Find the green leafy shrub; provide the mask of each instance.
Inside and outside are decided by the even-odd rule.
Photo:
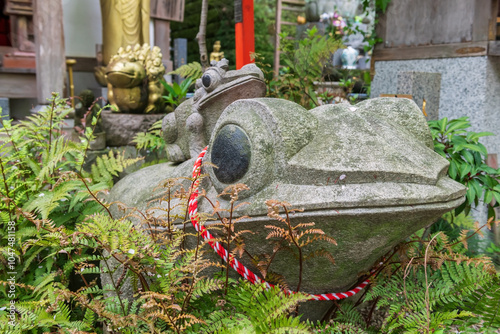
[[[336,39],[320,35],[316,27],[313,28],[306,31],[306,37],[298,42],[287,39],[287,34],[283,32],[280,36],[280,49],[282,52],[282,60],[286,67],[283,68],[279,78],[268,79],[268,89],[267,96],[272,97],[282,98],[293,101],[309,109],[319,105],[318,98],[314,88],[313,82],[322,80],[324,68],[331,56],[342,44]],[[261,60],[259,63],[265,66]]]
[[[301,294],[287,295],[279,288],[275,287],[268,289],[262,284],[252,284],[247,281],[232,281],[225,300],[221,300],[218,307],[208,316],[204,325],[200,327],[197,333],[218,333],[222,334],[239,333],[311,333],[313,325],[307,322],[300,320],[300,317],[290,315],[290,309],[294,309],[299,303],[307,300],[307,297]]]
[[[15,329],[8,325],[6,311],[0,311],[0,328],[6,333],[15,333],[19,330],[36,333],[58,330],[62,332],[76,331],[80,333],[101,332],[102,326],[112,333],[198,333],[208,332],[233,333],[236,329],[258,333],[282,332],[307,333],[312,326],[289,314],[289,310],[306,298],[300,294],[289,296],[277,288],[267,290],[262,286],[247,283],[237,284],[234,280],[226,281],[216,278],[206,278],[201,272],[209,267],[221,267],[218,263],[211,262],[204,257],[205,243],[199,237],[182,231],[172,224],[177,220],[186,221],[186,208],[189,192],[178,188],[180,182],[185,180],[166,180],[160,202],[172,202],[163,209],[155,205],[141,212],[131,208],[122,219],[113,219],[107,205],[101,201],[104,211],[87,216],[85,221],[78,223],[73,230],[63,226],[57,227],[48,219],[38,219],[45,232],[34,239],[24,240],[23,248],[29,249],[35,243],[44,245],[56,254],[65,253],[69,261],[62,265],[64,274],[74,270],[82,277],[83,285],[75,291],[57,279],[64,275],[54,270],[41,278],[32,287],[19,283],[19,287],[33,292],[30,301],[17,301],[15,308],[19,315]],[[126,285],[139,287],[134,299],[126,299],[124,291]],[[183,246],[186,237],[197,239],[197,247],[187,249]],[[109,280],[101,283],[95,278],[91,280],[96,274],[108,275]],[[140,218],[140,222],[135,225],[129,221],[130,217]],[[157,218],[152,220],[153,211]]]
[[[169,95],[163,97],[167,102],[176,107],[182,103],[185,99],[188,91],[193,81],[191,78],[186,78],[188,79],[183,80],[180,85],[176,82],[173,82],[172,86],[167,83],[163,80],[160,81],[164,87],[166,91],[168,91]]]
[[[154,164],[161,162],[167,161],[167,159],[161,157],[165,151],[166,144],[163,136],[162,123],[162,119],[153,124],[147,132],[143,132],[137,133],[131,142],[135,143],[138,150],[146,150],[147,153],[152,153],[157,157],[149,164],[147,163],[143,166]]]
[[[388,274],[376,280],[376,284],[367,294],[366,301],[374,301],[379,308],[385,308],[389,311],[383,329],[391,333],[429,333],[440,329],[449,331],[452,325],[463,330],[479,323],[482,333],[500,327],[500,315],[497,310],[500,303],[500,277],[492,266],[490,258],[483,256],[472,258],[465,255],[470,237],[465,230],[457,240],[449,241],[445,234],[438,232],[429,241],[415,237],[400,246],[386,262],[393,264],[383,269]]]
[[[457,239],[451,240],[441,231],[431,237],[423,239],[417,235],[400,244],[381,259],[379,267],[375,270],[371,285],[365,294],[355,302],[347,300],[337,304],[333,311],[331,328],[343,329],[353,333],[449,333],[455,330],[472,333],[494,333],[500,326],[500,313],[497,309],[500,305],[500,276],[495,270],[488,256],[470,257],[466,254],[471,233],[464,229]],[[375,327],[371,323],[376,312],[382,319],[381,327]],[[358,306],[363,305],[370,312],[361,313]],[[479,229],[472,230],[472,234],[478,233]],[[491,219],[486,225],[493,225]],[[345,332],[341,330],[333,333]]]
[[[69,287],[75,280],[70,279],[72,266],[67,264],[72,253],[54,241],[59,241],[61,231],[74,229],[76,224],[103,210],[99,194],[109,189],[118,173],[139,159],[125,159],[121,156],[111,153],[107,156],[97,158],[89,173],[84,170],[83,165],[90,141],[94,140],[93,131],[98,123],[97,114],[91,121],[80,141],[76,142],[67,139],[62,131],[64,120],[71,110],[65,101],[54,95],[48,107],[16,125],[9,121],[2,120],[3,127],[0,131],[0,247],[0,262],[5,270],[0,270],[0,304],[5,308],[14,293],[22,317],[28,322],[33,320],[33,314],[23,313],[23,310],[37,306],[37,314],[42,320],[47,315],[43,310],[44,300],[52,300],[54,308],[60,310],[61,321],[69,321],[67,310],[58,299],[50,295],[55,287]]]
[[[445,158],[450,162],[448,173],[451,178],[467,186],[466,202],[456,209],[454,213],[458,214],[463,211],[468,214],[473,204],[478,205],[480,200],[489,205],[493,199],[497,200],[494,206],[498,206],[500,202],[500,186],[499,182],[500,174],[500,169],[495,169],[486,165],[487,151],[484,145],[479,142],[480,137],[494,135],[489,132],[480,132],[478,133],[466,130],[471,126],[467,117],[450,120],[446,118],[436,121],[430,121],[429,124],[434,142],[435,151]],[[493,206],[490,206],[489,217],[493,216]]]

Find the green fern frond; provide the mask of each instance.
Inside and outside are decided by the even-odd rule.
[[[296,328],[296,330],[306,330],[310,329],[306,323],[300,322],[300,318],[289,316],[289,311],[308,298],[301,294],[295,294],[287,295],[277,287],[266,289],[264,285],[255,285],[245,281],[239,283],[238,288],[227,297],[229,302],[247,316],[255,329],[256,333],[263,333],[278,332],[280,329],[285,331],[291,328]]]
[[[174,74],[185,78],[190,78],[194,81],[202,76],[203,72],[202,68],[200,63],[196,62],[192,62],[181,66],[177,69],[173,71],[168,73],[168,75]]]
[[[465,302],[465,309],[479,316],[483,321],[484,329],[493,328],[500,328],[500,277],[498,274],[497,277],[486,284],[483,284],[477,289],[467,296],[467,300]]]
[[[96,162],[91,166],[91,171],[90,176],[94,183],[104,183],[111,187],[113,183],[113,177],[115,177],[126,168],[143,159],[142,157],[131,159],[125,158],[124,151],[122,154],[114,153],[113,151],[109,151],[108,155],[103,155],[96,158]]]
[[[24,208],[27,211],[35,212],[39,213],[42,217],[42,219],[48,219],[50,214],[65,201],[70,197],[71,192],[78,190],[82,187],[81,182],[74,180],[70,180],[65,182],[60,183],[51,190],[38,193],[35,197],[32,197],[26,204]],[[76,197],[79,197],[81,192],[78,192]]]
[[[165,142],[163,138],[162,123],[163,120],[159,120],[150,127],[147,132],[142,132],[137,134],[132,141],[140,151],[142,149],[161,150],[165,147]]]
[[[356,309],[353,303],[347,301],[342,303],[340,309],[336,314],[336,316],[334,320],[339,322],[353,324],[357,326],[365,325],[365,321],[360,313],[358,309]]]
[[[80,186],[79,191],[73,193],[71,199],[68,210],[71,211],[81,211],[82,207],[78,208],[76,207],[87,201],[87,199],[94,199],[89,192],[89,189],[95,196],[98,192],[110,189],[109,188],[109,183],[103,182],[92,184],[87,184],[88,188],[84,186],[83,182],[79,181]]]
[[[194,287],[192,294],[192,299],[195,300],[207,294],[212,292],[223,288],[224,282],[216,278],[209,278],[211,279],[206,279],[197,281]]]
[[[57,138],[52,141],[47,154],[42,154],[42,167],[38,173],[38,179],[41,184],[49,178],[57,168],[62,170],[71,162],[64,158],[67,158],[70,152],[78,152],[79,148],[73,142],[66,139],[66,138],[62,136]]]
[[[232,314],[226,311],[222,310],[218,310],[210,313],[206,318],[204,326],[201,327],[198,331],[198,333],[221,333],[225,329],[230,329],[234,331],[236,329],[232,326],[234,321],[231,320]]]
[[[7,211],[8,210],[4,210],[0,211],[0,223],[3,224],[7,223],[11,220],[11,216],[10,215]]]
[[[56,277],[56,273],[50,273],[42,276],[34,282],[36,287],[34,291],[32,292],[37,293],[45,290],[44,288],[48,285],[53,282],[55,277]]]
[[[335,321],[331,321],[327,323],[321,323],[315,326],[315,330],[317,329],[319,333],[326,334],[372,334],[370,333],[377,334],[381,332],[378,330],[365,329],[357,325],[349,323]]]
[[[85,294],[90,295],[100,295],[104,292],[103,291],[98,285],[94,285],[94,286],[82,288],[79,292],[80,293],[83,295]],[[81,273],[85,274],[88,272],[83,272]]]

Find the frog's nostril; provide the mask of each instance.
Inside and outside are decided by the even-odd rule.
[[[210,87],[211,82],[211,78],[210,75],[206,74],[204,75],[203,75],[202,79],[202,83],[206,88]]]
[[[249,168],[251,153],[250,141],[245,132],[240,127],[233,124],[230,124],[223,127],[217,134],[212,147],[211,158],[211,162],[215,164],[218,168],[214,168],[214,173],[218,180],[223,183],[228,184],[234,183],[243,177]]]

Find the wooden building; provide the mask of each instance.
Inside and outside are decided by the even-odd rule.
[[[489,153],[488,162],[492,167],[498,168],[498,156],[500,147],[500,0],[391,0],[385,14],[381,15],[377,28],[377,34],[384,42],[376,46],[373,52],[371,69],[374,76],[371,88],[371,97],[377,97],[384,94],[402,94],[402,87],[415,86],[408,78],[439,78],[433,81],[424,79],[416,84],[427,94],[438,97],[437,118],[447,117],[451,119],[467,116],[472,126],[471,131],[488,131],[497,135],[482,138],[481,142],[485,145]],[[476,219],[486,221],[478,212]]]
[[[497,29],[499,10],[498,0],[392,0],[385,14],[381,15],[377,27],[377,34],[384,42],[376,46],[373,57],[374,61],[461,57],[480,56],[500,56],[500,43],[497,39],[498,34]]]
[[[0,98],[10,98],[11,110],[18,109],[11,104],[21,100],[29,101],[21,106],[23,110],[28,105],[44,104],[54,90],[67,97],[66,59],[75,59],[77,63],[73,66],[75,82],[75,93],[87,88],[99,89],[99,85],[94,78],[94,72],[97,62],[98,45],[102,43],[102,29],[100,7],[100,0],[77,1],[73,0],[0,0]],[[151,3],[150,43],[160,46],[167,71],[172,69],[170,58],[170,21],[183,21],[185,0],[145,0]]]

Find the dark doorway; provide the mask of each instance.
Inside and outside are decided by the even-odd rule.
[[[5,5],[5,0],[0,0],[0,46],[12,46],[10,38],[10,21],[9,16],[4,13]]]

